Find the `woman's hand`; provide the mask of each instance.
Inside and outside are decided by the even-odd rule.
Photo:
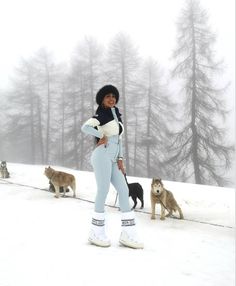
[[[119,158],[117,162],[118,166],[118,169],[122,171],[123,174],[125,174],[125,170],[123,162],[123,160],[119,160]]]
[[[98,140],[97,146],[104,144],[106,146],[108,140],[107,136],[104,135],[99,141]]]

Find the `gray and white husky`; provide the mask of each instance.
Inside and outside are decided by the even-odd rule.
[[[0,178],[9,178],[10,176],[9,172],[8,171],[6,161],[1,161],[0,168]]]

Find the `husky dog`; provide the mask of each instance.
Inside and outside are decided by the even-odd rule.
[[[163,184],[161,179],[152,178],[151,189],[151,206],[152,210],[151,219],[155,219],[155,205],[157,204],[161,204],[161,214],[160,219],[163,220],[167,217],[171,215],[173,211],[178,211],[180,218],[180,219],[184,219],[183,214],[181,209],[177,203],[172,193],[164,188]],[[168,212],[168,213],[165,217],[165,208]]]
[[[143,190],[142,186],[138,183],[128,183],[126,176],[125,174],[125,179],[128,186],[129,192],[129,197],[131,197],[134,203],[133,207],[132,208],[132,209],[136,209],[135,208],[137,204],[137,198],[139,199],[141,203],[141,208],[140,206],[141,210],[144,206],[143,194]]]
[[[3,178],[9,178],[10,176],[9,171],[8,173],[7,165],[6,161],[1,161],[0,168],[0,177]]]
[[[72,189],[73,193],[73,197],[76,197],[76,183],[75,178],[72,174],[64,173],[66,172],[57,171],[50,167],[50,166],[46,168],[45,169],[44,173],[47,178],[48,178],[55,188],[56,198],[59,198],[60,196],[60,187],[63,187],[64,195],[63,193],[64,197],[66,192],[67,187],[69,187]]]

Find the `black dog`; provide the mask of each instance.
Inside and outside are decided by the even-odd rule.
[[[54,186],[51,182],[50,180],[49,182],[49,191],[51,192],[55,192],[55,190]],[[61,192],[59,193],[63,193],[64,192],[63,187],[60,187],[59,191]],[[69,190],[67,187],[66,192],[69,192]]]
[[[125,178],[129,189],[129,197],[130,195],[132,199],[134,203],[134,204],[132,208],[132,209],[136,209],[135,208],[137,204],[137,198],[139,199],[141,203],[141,208],[140,206],[141,210],[144,206],[143,194],[143,190],[142,186],[138,183],[128,183],[126,176],[125,174]]]

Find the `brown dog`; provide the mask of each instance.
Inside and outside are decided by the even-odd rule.
[[[75,178],[72,174],[64,173],[66,172],[57,171],[52,168],[50,166],[46,168],[45,169],[44,173],[53,185],[55,189],[56,197],[57,198],[59,198],[60,194],[60,187],[63,187],[64,192],[63,195],[64,197],[66,192],[67,187],[69,187],[72,189],[73,193],[73,197],[76,197],[76,185]]]
[[[162,181],[159,179],[154,178],[152,179],[151,188],[151,206],[152,210],[151,219],[155,219],[155,205],[157,204],[161,204],[161,214],[160,219],[163,220],[167,217],[171,215],[173,211],[178,211],[179,213],[180,219],[184,219],[183,214],[181,209],[177,203],[172,193],[164,188]],[[165,217],[165,210],[167,209],[168,213]]]

